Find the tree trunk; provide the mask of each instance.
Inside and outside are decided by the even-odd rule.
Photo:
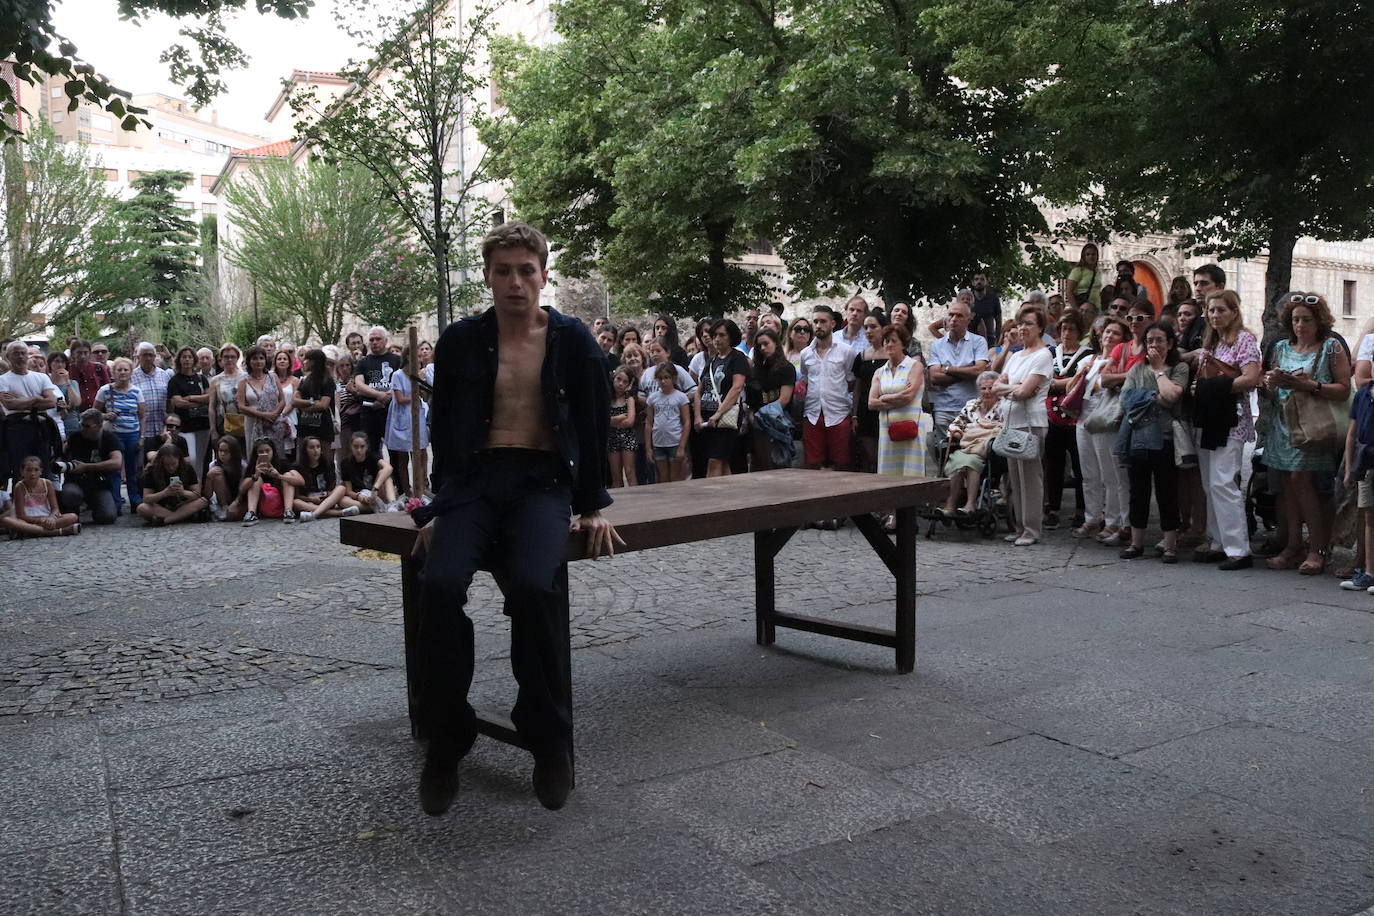
[[[733,225],[733,219],[722,221],[710,221],[705,224],[705,230],[708,242],[708,262],[706,296],[709,314],[723,316],[726,312],[730,304],[727,300],[724,280],[726,269],[725,251],[729,233]]]
[[[1282,306],[1279,298],[1291,289],[1293,253],[1298,237],[1297,225],[1276,223],[1271,226],[1268,241],[1268,258],[1265,277],[1265,301],[1262,320],[1264,341],[1266,345],[1283,334],[1279,316]]]
[[[436,322],[440,336],[451,320],[450,309],[448,262],[449,236],[443,220],[443,180],[442,163],[432,174],[433,236],[433,252],[435,260],[436,278]],[[431,150],[437,163],[439,154],[437,147]]]

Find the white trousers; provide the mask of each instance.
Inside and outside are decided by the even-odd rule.
[[[1212,548],[1223,550],[1230,559],[1250,555],[1249,538],[1244,499],[1239,483],[1243,462],[1245,443],[1229,439],[1225,447],[1213,450],[1198,448],[1199,468],[1208,509],[1208,532]]]
[[[1117,432],[1090,433],[1080,425],[1075,430],[1083,479],[1084,511],[1085,523],[1090,524],[1100,522],[1107,526],[1126,526],[1128,522],[1127,505],[1127,483],[1113,450],[1117,436]]]

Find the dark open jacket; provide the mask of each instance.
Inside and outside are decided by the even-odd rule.
[[[609,477],[607,456],[610,392],[608,367],[604,355],[589,331],[580,321],[546,307],[549,321],[541,380],[546,415],[552,427],[555,446],[572,492],[571,509],[579,514],[603,509],[612,502],[605,485]],[[498,329],[494,307],[477,316],[469,317],[450,325],[442,334],[435,349],[433,394],[431,402],[431,440],[434,457],[433,473],[440,496],[434,503],[413,513],[417,526],[446,511],[442,490],[448,481],[462,478],[472,466],[473,456],[487,445],[493,410],[493,394],[498,366]]]

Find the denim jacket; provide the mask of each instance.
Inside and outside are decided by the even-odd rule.
[[[601,349],[581,321],[547,307],[548,324],[541,382],[546,416],[551,424],[555,448],[572,494],[571,509],[578,514],[599,510],[612,503],[606,487],[609,476],[607,453],[610,394],[608,365]],[[498,330],[494,306],[480,315],[465,318],[447,327],[435,348],[433,396],[431,402],[431,433],[436,491],[450,481],[463,477],[472,466],[474,455],[487,446],[493,411],[494,386],[498,367]],[[429,513],[416,512],[417,525],[445,511],[442,493]]]

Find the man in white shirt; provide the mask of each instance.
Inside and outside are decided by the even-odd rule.
[[[988,369],[989,357],[986,339],[980,335],[968,333],[973,312],[964,301],[956,299],[949,307],[945,321],[946,334],[933,342],[929,351],[929,389],[931,398],[933,427],[927,441],[927,468],[935,468],[938,475],[943,469],[939,462],[942,447],[948,434],[948,427],[969,400],[977,396],[976,381],[978,374]]]
[[[0,412],[4,425],[4,453],[0,457],[0,483],[17,476],[24,458],[33,454],[41,458],[46,474],[53,454],[53,437],[58,435],[56,428],[49,429],[50,419],[44,412],[55,408],[58,391],[46,374],[28,369],[29,348],[21,339],[9,343],[4,353],[10,371],[0,375]]]
[[[828,464],[839,470],[848,470],[852,462],[851,434],[852,430],[851,415],[853,403],[853,354],[849,347],[836,340],[833,332],[838,320],[836,312],[828,306],[820,305],[815,308],[812,318],[813,342],[802,351],[800,359],[800,381],[805,387],[805,421],[803,429],[804,462],[808,468],[818,468]]]
[[[869,310],[868,302],[864,297],[856,295],[846,302],[844,313],[845,324],[835,335],[837,341],[852,349],[863,350],[867,348],[867,340],[863,330],[863,322]]]

